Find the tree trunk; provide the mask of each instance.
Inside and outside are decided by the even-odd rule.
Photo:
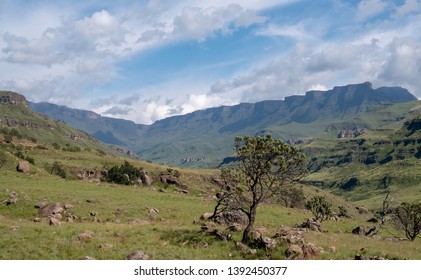
[[[249,222],[247,226],[244,230],[243,232],[242,243],[248,245],[249,241],[249,235],[252,228],[254,224],[256,215],[257,205],[253,205],[250,210],[250,212],[248,216]]]

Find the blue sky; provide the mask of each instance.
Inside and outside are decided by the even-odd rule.
[[[164,0],[125,1],[93,0],[85,1],[0,0],[0,88],[19,92],[36,102],[45,101],[94,111],[107,116],[127,119],[146,124],[177,114],[183,114],[204,108],[270,99],[281,99],[292,94],[303,94],[310,89],[329,89],[334,86],[371,81],[375,87],[400,85],[407,88],[419,98],[421,95],[421,0],[372,0],[354,1],[332,0],[234,0],[230,1]]]

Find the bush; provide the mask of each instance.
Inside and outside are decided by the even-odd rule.
[[[326,199],[324,196],[315,196],[310,200],[306,202],[305,207],[312,212],[315,217],[316,221],[320,221],[321,222],[328,219],[328,218],[332,216],[332,209],[331,211],[332,206]]]
[[[140,180],[141,173],[141,169],[137,168],[128,162],[126,161],[120,166],[114,166],[109,170],[105,180],[112,183],[128,185],[133,184],[133,182],[138,180],[139,178]]]
[[[57,175],[65,179],[67,176],[66,172],[63,166],[60,162],[56,161],[50,166],[51,165],[47,164],[46,163],[45,168],[50,174]]]

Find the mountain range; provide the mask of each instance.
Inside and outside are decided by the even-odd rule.
[[[342,137],[352,137],[364,130],[379,128],[400,122],[413,113],[413,109],[419,105],[419,101],[406,89],[399,87],[381,87],[374,90],[370,81],[360,84],[338,86],[326,91],[310,91],[302,95],[290,96],[282,100],[270,100],[253,103],[243,103],[233,106],[223,106],[197,111],[181,116],[175,116],[160,120],[150,125],[137,124],[131,121],[105,117],[90,111],[73,109],[48,103],[29,103],[31,109],[62,121],[75,128],[85,131],[105,143],[124,146],[144,159],[163,164],[173,165],[215,167],[232,154],[233,138],[238,135],[263,135],[269,133],[286,141],[300,142],[318,138],[334,139],[342,132]]]

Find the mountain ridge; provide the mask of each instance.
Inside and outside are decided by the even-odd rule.
[[[328,130],[329,125],[334,124],[340,132],[341,124],[347,122],[346,128],[360,128],[353,125],[356,117],[378,106],[387,106],[398,103],[405,103],[418,100],[407,90],[400,87],[381,87],[374,90],[370,82],[342,86],[337,86],[330,90],[324,91],[310,90],[304,95],[296,95],[287,97],[283,100],[267,100],[254,103],[242,103],[231,106],[222,106],[200,110],[180,116],[174,116],[159,120],[150,125],[137,124],[131,121],[104,117],[92,112],[81,110],[72,111],[72,109],[44,103],[40,105],[35,103],[29,103],[32,109],[64,121],[71,126],[76,127],[97,136],[99,140],[113,144],[121,143],[132,150],[143,158],[165,164],[180,165],[187,158],[198,158],[204,164],[214,164],[232,152],[232,139],[239,134],[244,135],[262,135],[268,133],[285,140],[296,137],[305,137],[331,134],[336,136],[338,132]],[[360,120],[359,125],[363,128],[369,128],[374,125]]]

